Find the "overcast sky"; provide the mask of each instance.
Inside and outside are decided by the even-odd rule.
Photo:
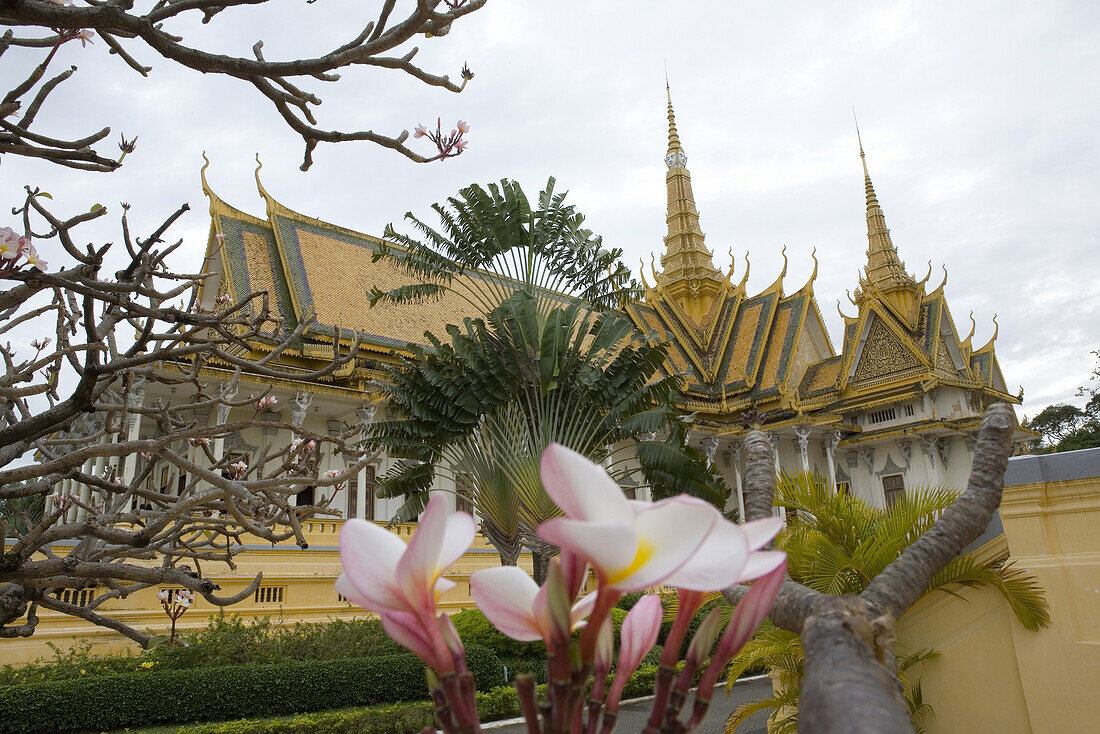
[[[845,3],[647,2],[492,0],[442,39],[422,40],[418,59],[429,72],[456,74],[465,60],[478,75],[461,96],[425,86],[396,72],[348,69],[339,83],[302,82],[326,100],[318,112],[320,125],[395,133],[421,122],[467,120],[471,126],[467,153],[444,162],[420,166],[371,144],[321,145],[309,173],[300,172],[302,144],[251,86],[178,69],[137,45],[130,50],[155,70],[143,80],[105,52],[103,44],[64,46],[56,64],[81,68],[38,117],[39,132],[81,135],[105,125],[140,138],[137,150],[114,175],[73,172],[6,156],[0,171],[0,196],[15,203],[24,183],[47,188],[58,211],[80,211],[99,201],[117,213],[119,200],[133,203],[132,222],[146,232],[184,201],[194,209],[172,231],[184,240],[178,267],[195,268],[205,244],[208,220],[198,174],[204,149],[213,161],[207,177],[215,191],[232,205],[263,216],[252,173],[259,152],[267,191],[291,209],[373,235],[410,210],[427,217],[431,205],[470,183],[516,178],[534,195],[552,174],[607,244],[624,248],[630,265],[661,251],[664,224],[665,64],[703,228],[720,269],[733,249],[740,275],[746,251],[752,260],[750,292],[769,286],[781,269],[780,248],[788,246],[787,293],[801,288],[812,269],[811,250],[816,247],[821,264],[815,290],[835,346],[841,332],[836,300],[855,287],[866,247],[863,184],[851,111],[856,107],[872,176],[896,246],[918,279],[933,261],[932,288],[948,270],[947,299],[963,338],[976,315],[975,347],[991,337],[995,312],[1001,325],[996,347],[1010,391],[1024,385],[1026,415],[1073,396],[1096,362],[1089,352],[1100,347],[1100,220],[1096,205],[1100,197],[1100,2]],[[361,0],[275,0],[266,7],[229,10],[208,26],[190,23],[175,28],[194,46],[247,56],[259,37],[269,60],[319,53],[353,38],[378,4]],[[39,59],[9,53],[2,68],[10,80]],[[85,235],[117,240],[117,221]]]

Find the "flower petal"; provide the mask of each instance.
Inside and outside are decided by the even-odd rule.
[[[593,522],[563,518],[554,518],[541,524],[537,532],[544,540],[574,552],[588,560],[602,577],[611,578],[628,571],[636,559],[638,547],[638,534],[630,525],[611,522]]]
[[[635,523],[638,539],[638,553],[629,573],[608,580],[610,585],[623,592],[640,590],[659,583],[687,562],[707,537],[721,516],[713,506],[701,500],[681,495],[658,503],[638,514]]]
[[[516,640],[529,641],[544,639],[544,634],[533,613],[534,600],[539,588],[533,579],[516,566],[503,566],[478,571],[471,575],[469,581],[471,597],[493,625],[502,633]]]
[[[786,553],[779,551],[757,551],[749,554],[748,561],[737,579],[737,583],[743,583],[757,579],[771,572],[786,560]]]
[[[620,653],[616,675],[630,676],[637,668],[646,654],[652,649],[657,639],[663,615],[663,610],[658,596],[651,594],[642,597],[627,614],[620,631]]]
[[[439,566],[439,560],[447,525],[447,511],[444,495],[437,493],[430,498],[411,539],[407,550],[398,562],[396,568],[396,577],[400,582],[410,603],[419,606],[428,602],[429,594],[442,570]]]
[[[388,636],[399,644],[412,652],[427,665],[435,670],[439,670],[439,663],[434,648],[425,631],[421,628],[415,615],[402,612],[386,613],[380,615],[383,627]]]
[[[442,543],[438,558],[440,572],[448,568],[461,558],[473,543],[477,531],[475,520],[468,512],[455,512],[446,517],[446,526]]]
[[[609,477],[604,469],[577,452],[552,442],[543,453],[540,465],[540,475],[546,492],[564,513],[571,519],[629,523],[634,514],[621,488]]]
[[[580,599],[574,604],[571,610],[571,620],[573,629],[577,629],[580,625],[592,612],[595,606],[597,596],[597,592],[591,592]]]
[[[785,520],[780,517],[768,517],[741,524],[740,528],[746,533],[749,549],[754,551],[763,547],[773,540],[778,533],[784,526]]]
[[[714,528],[687,562],[664,580],[663,584],[693,591],[716,591],[729,587],[739,580],[748,557],[748,544],[745,534],[739,526],[722,518],[718,520]]]
[[[357,592],[358,604],[371,611],[404,610],[408,606],[397,580],[396,569],[407,547],[403,541],[392,533],[372,523],[352,518],[345,523],[340,535],[340,547],[341,561],[346,579]]]

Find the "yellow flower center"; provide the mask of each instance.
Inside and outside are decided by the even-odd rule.
[[[629,565],[609,576],[607,583],[612,584],[616,583],[636,572],[640,568],[653,556],[655,549],[651,542],[644,538],[639,538],[638,545],[635,556]]]

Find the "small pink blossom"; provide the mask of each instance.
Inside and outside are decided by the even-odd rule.
[[[340,470],[334,469],[330,469],[332,470],[327,470],[324,474],[324,478],[332,479],[340,476],[343,472]]]
[[[428,134],[426,127],[422,124],[417,124],[414,129],[414,133],[413,138],[419,138],[423,137]]]
[[[521,641],[532,641],[543,639],[548,645],[551,640],[551,624],[548,601],[548,585],[538,586],[528,574],[515,566],[503,566],[478,571],[471,575],[469,582],[471,595],[478,607],[498,630],[509,637]],[[586,596],[572,606],[570,622],[572,630],[578,629],[594,607],[596,597],[594,593]]]
[[[464,134],[468,132],[470,128],[469,124],[462,120],[458,120],[457,125],[456,123],[457,130],[460,134]]]
[[[89,29],[82,29],[76,33],[75,37],[81,39],[82,47],[89,43],[94,42],[94,37],[95,35],[93,31]]]
[[[187,439],[189,444],[192,446],[204,446],[209,445],[211,439],[204,437],[192,437]]]
[[[244,476],[248,468],[247,462],[241,460],[228,465],[227,470],[231,478],[235,480],[239,479]]]
[[[269,395],[259,399],[256,403],[256,408],[258,412],[263,411],[276,405],[279,401],[273,396]]]
[[[224,243],[225,239],[225,235],[226,234],[218,232],[220,233],[215,234],[215,238],[217,239],[219,243]]]
[[[27,258],[27,264],[41,271],[45,271],[48,266],[47,262],[40,258],[37,252],[33,246],[28,244],[25,250]]]
[[[51,339],[47,337],[47,338],[32,340],[31,345],[37,351],[41,351],[45,349],[50,343]]]

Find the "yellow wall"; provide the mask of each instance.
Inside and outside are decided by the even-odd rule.
[[[223,565],[214,570],[204,563],[204,570],[221,587],[218,596],[231,596],[246,587],[258,572],[263,572],[263,586],[284,586],[283,603],[260,604],[249,598],[224,610],[247,619],[270,617],[289,624],[299,621],[323,621],[333,618],[347,619],[368,616],[362,609],[339,599],[332,585],[340,572],[338,536],[343,520],[305,521],[303,528],[309,547],[304,551],[291,543],[275,546],[267,544],[249,548],[236,557],[237,570],[231,570]],[[53,658],[47,642],[66,649],[79,640],[86,640],[102,651],[138,647],[114,631],[39,608],[40,622],[33,637],[0,640],[0,665],[23,662],[40,657]],[[112,600],[99,607],[109,616],[143,631],[166,635],[170,624],[155,597],[158,587],[144,590],[126,599]],[[468,578],[475,570],[500,565],[499,554],[479,535],[473,546],[445,575],[457,585],[441,599],[440,608],[451,613],[470,606]],[[203,628],[222,609],[200,598],[178,622],[177,630]],[[399,525],[393,531],[407,539],[416,525]],[[530,554],[525,552],[519,560],[530,571]]]
[[[940,660],[920,666],[919,675],[925,700],[933,706],[937,715],[926,727],[929,734],[956,732],[995,732],[999,734],[1062,734],[1100,731],[1100,476],[1059,481],[1036,482],[1007,487],[1000,511],[1005,533],[979,549],[983,554],[1009,549],[1014,562],[1037,577],[1051,607],[1052,626],[1039,632],[1028,632],[1016,620],[999,594],[991,590],[963,590],[964,600],[938,594],[917,604],[899,624],[899,641],[915,649],[932,646],[944,654]]]

